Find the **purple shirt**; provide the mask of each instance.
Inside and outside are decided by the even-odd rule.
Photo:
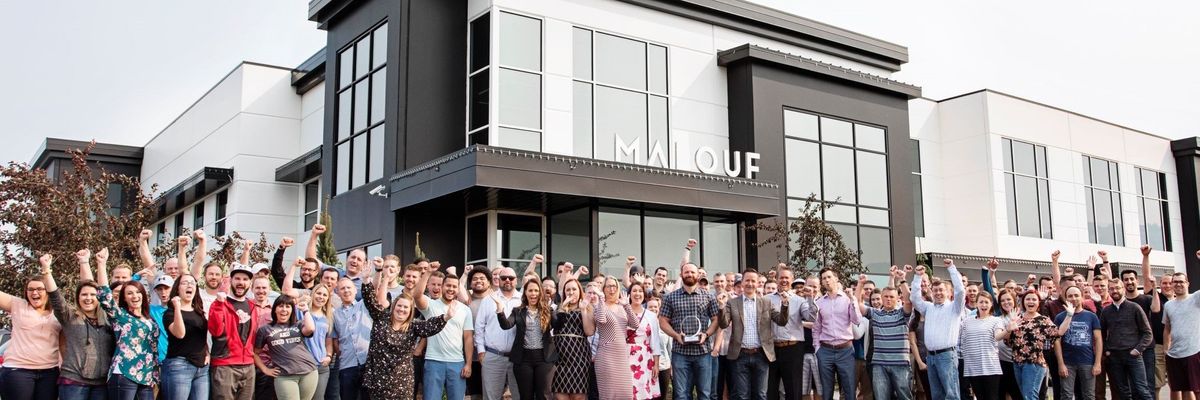
[[[820,297],[815,301],[818,311],[812,330],[814,341],[814,346],[819,346],[823,343],[839,344],[853,340],[854,336],[851,326],[859,323],[860,315],[850,298],[843,293],[839,291],[832,298],[828,295]]]

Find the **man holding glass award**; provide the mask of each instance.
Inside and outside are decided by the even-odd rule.
[[[690,252],[696,245],[695,239],[689,239],[685,249],[684,263],[681,268],[682,287],[667,294],[663,300],[659,317],[662,330],[676,341],[670,358],[673,369],[674,398],[678,400],[691,400],[694,389],[698,400],[706,400],[712,397],[711,376],[711,365],[707,357],[711,350],[706,342],[717,328],[718,309],[715,298],[710,294],[697,288],[699,273],[696,265],[686,261]]]

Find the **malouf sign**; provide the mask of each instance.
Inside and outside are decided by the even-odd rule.
[[[614,160],[621,162],[631,162],[638,165],[650,166],[674,169],[680,169],[678,165],[679,157],[684,156],[691,156],[694,164],[699,171],[708,174],[720,174],[730,177],[739,177],[749,179],[754,179],[759,170],[757,162],[761,157],[759,153],[724,150],[719,151],[707,146],[699,146],[693,153],[685,154],[680,151],[680,146],[678,142],[670,142],[670,149],[664,149],[662,141],[656,141],[650,145],[648,154],[642,154],[642,137],[638,137],[627,143],[622,140],[619,135],[614,135]],[[678,156],[673,158],[668,155],[673,154]]]

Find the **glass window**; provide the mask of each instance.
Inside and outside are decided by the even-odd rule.
[[[541,238],[542,218],[538,216],[533,216],[498,213],[496,221],[496,258],[505,261],[522,261],[519,263],[520,268],[516,268],[517,275],[522,276],[528,260],[535,254],[541,254]]]
[[[387,100],[386,68],[387,50],[387,25],[383,24],[370,31],[366,32],[343,50],[339,59],[339,91],[337,95],[336,148],[334,194],[339,194],[382,176],[382,156],[376,157],[375,151],[369,151],[368,141],[382,149],[383,134],[382,125],[386,118]],[[369,161],[368,157],[377,158]]]
[[[887,172],[886,157],[882,154],[873,153],[861,151],[857,151],[856,157],[857,165],[857,184],[859,188],[859,204],[878,207],[888,207],[888,191],[872,190],[874,188],[887,188]]]
[[[846,205],[835,204],[824,211],[824,219],[828,221],[836,222],[857,223],[856,208],[857,207]]]
[[[872,208],[862,207],[859,210],[859,222],[864,225],[889,226],[889,212],[886,210]]]
[[[371,80],[370,124],[376,124],[384,121],[385,114],[386,75],[387,68],[382,68],[374,73]]]
[[[367,181],[374,181],[383,177],[384,153],[384,140],[385,134],[383,125],[374,127],[370,134],[369,145],[369,167],[367,173]]]
[[[573,28],[573,76],[579,79],[592,80],[592,31],[579,28]]]
[[[352,155],[351,181],[355,187],[367,182],[366,168],[368,159],[368,141],[369,135],[357,135],[353,140]]]
[[[386,23],[375,30],[372,36],[373,40],[372,49],[373,47],[373,62],[372,67],[377,68],[383,66],[386,62],[388,49],[387,44],[387,33],[388,31]]]
[[[821,140],[824,142],[848,146],[854,146],[852,133],[853,127],[851,123],[844,121],[830,118],[820,117]]]
[[[861,260],[868,273],[879,274],[887,274],[892,263],[891,258],[891,243],[890,230],[881,228],[863,227],[859,227],[859,248],[862,253]]]
[[[182,211],[174,215],[175,233],[175,237],[183,236],[185,227],[184,224],[184,215]]]
[[[504,147],[532,151],[541,151],[541,132],[502,127],[498,129],[499,140],[499,144]]]
[[[488,124],[489,116],[489,75],[486,70],[476,74],[469,78],[469,99],[470,105],[469,126],[471,130],[483,127]]]
[[[884,152],[886,148],[886,141],[884,131],[879,128],[856,124],[855,129],[856,147],[880,152]]]
[[[1157,250],[1171,251],[1172,247],[1169,225],[1169,217],[1165,183],[1166,179],[1165,174],[1149,170],[1137,168],[1138,188],[1138,203],[1141,220],[1139,231],[1142,242],[1148,244],[1153,248]]]
[[[615,144],[618,139],[624,146],[633,146],[636,141],[639,156],[645,159],[647,146],[647,124],[646,94],[601,86],[595,86],[595,157],[599,159],[625,162],[632,161],[629,156],[619,151]]]
[[[722,218],[705,217],[702,226],[702,243],[698,246],[703,248],[703,265],[709,273],[726,272],[735,272],[738,268],[738,226],[735,221]],[[675,271],[675,264],[664,264],[670,271]],[[653,247],[653,244],[648,244],[648,247]]]
[[[319,219],[320,201],[319,192],[320,180],[310,182],[304,185],[304,220],[303,231],[309,231],[314,224],[318,223]]]
[[[575,210],[552,215],[549,220],[550,228],[550,250],[548,264],[554,267],[559,262],[566,261],[578,265],[587,265],[591,263],[591,246],[590,239],[591,235],[590,208],[581,208]]]
[[[598,235],[596,245],[600,265],[598,272],[608,275],[621,275],[624,271],[624,262],[628,256],[639,256],[642,244],[641,227],[641,219],[638,211],[612,208],[601,208],[598,214]]]
[[[355,84],[354,91],[354,102],[355,106],[353,110],[354,118],[353,120],[352,131],[357,132],[366,128],[368,124],[369,98],[370,94],[369,90],[370,80],[364,80]]]
[[[1005,182],[1007,201],[1009,234],[1029,237],[1052,238],[1051,217],[1050,212],[1045,147],[1004,138],[1002,140],[1003,162],[1005,169]]]
[[[470,62],[469,72],[473,72],[486,67],[490,64],[490,14],[485,14],[473,20],[470,24]]]
[[[1124,246],[1124,239],[1122,229],[1122,209],[1119,194],[1120,187],[1117,181],[1117,163],[1084,155],[1085,187],[1085,202],[1087,206],[1089,241],[1093,243]]]
[[[791,139],[785,139],[786,165],[786,180],[787,196],[804,199],[815,193],[819,198],[821,194],[821,176],[817,173],[821,167],[818,143]]]
[[[485,263],[487,259],[488,223],[488,214],[482,214],[467,218],[466,246],[468,262],[476,263],[481,261]]]
[[[686,243],[688,239],[700,239],[700,223],[698,215],[667,213],[647,211],[644,219],[645,237],[655,243],[648,242],[644,248],[646,257],[639,263],[651,269],[660,266],[671,268],[679,265],[681,259],[682,247],[665,245],[673,243]],[[692,253],[692,262],[703,266],[700,258],[704,251],[703,246],[698,246]],[[724,268],[736,269],[736,264]],[[656,242],[664,245],[655,245]]]
[[[541,75],[502,68],[499,76],[500,84],[499,89],[500,93],[499,104],[499,120],[501,124],[537,129],[541,128]]]
[[[603,33],[595,33],[595,80],[600,83],[613,85],[636,90],[646,90],[647,64],[646,43]]]
[[[370,71],[370,59],[372,52],[370,46],[371,46],[370,37],[364,37],[356,43],[355,48],[356,59],[355,62],[355,79],[359,79],[365,77]]]
[[[592,102],[593,98],[592,93],[592,85],[587,83],[577,81],[573,83],[573,147],[572,155],[580,157],[593,157],[593,131]]]
[[[816,115],[788,110],[784,110],[784,129],[785,135],[800,138],[814,140],[819,140],[818,119]]]
[[[204,201],[202,200],[196,204],[193,209],[193,230],[198,230],[203,229],[204,225]]]
[[[500,65],[537,71],[541,71],[541,21],[537,19],[505,12],[501,12],[500,17],[500,38],[499,47]]]
[[[649,102],[649,141],[647,144],[648,149],[653,150],[656,144],[662,149],[663,155],[662,162],[666,162],[669,157],[670,147],[668,124],[668,106],[666,97],[652,95],[648,96]],[[659,162],[649,163],[649,155],[647,155],[648,164],[663,167],[669,167]]]
[[[335,182],[336,188],[336,192],[340,193],[346,191],[351,187],[350,176],[350,163],[351,159],[350,152],[350,147],[351,143],[345,142],[337,145],[337,152],[336,156],[337,168],[337,173]]]
[[[648,78],[648,90],[657,93],[667,93],[667,48],[662,46],[654,45],[648,45],[648,52],[647,66]]]
[[[352,103],[352,90],[345,90],[339,94],[339,101],[337,125],[337,140],[340,141],[349,137],[351,129]]]
[[[114,217],[120,215],[123,207],[124,199],[124,187],[118,183],[111,183],[107,185],[106,196],[106,202],[108,205],[108,209],[107,214]]]
[[[341,52],[339,56],[339,64],[340,68],[339,73],[339,89],[347,87],[353,82],[354,78],[353,69],[354,51],[353,46]]]
[[[822,145],[822,170],[823,194],[825,200],[852,204],[856,203],[855,186],[855,170],[854,151],[846,148],[827,145]]]
[[[915,237],[925,237],[925,228],[923,210],[923,188],[921,170],[921,157],[919,141],[910,138],[911,150],[913,158],[912,173],[913,191],[914,223]]]

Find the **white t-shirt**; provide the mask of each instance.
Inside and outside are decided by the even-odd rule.
[[[465,331],[474,331],[474,322],[471,311],[467,305],[458,301],[454,301],[453,305],[456,309],[454,316],[438,334],[428,338],[425,354],[425,359],[442,362],[465,362],[463,337]],[[435,318],[445,314],[449,306],[441,300],[428,299],[427,307],[419,311],[428,319]]]
[[[1166,352],[1167,356],[1178,359],[1188,357],[1200,352],[1200,335],[1196,334],[1200,331],[1200,290],[1181,300],[1171,300],[1164,304],[1164,310],[1163,321],[1164,325],[1170,324],[1171,330],[1171,344]]]

